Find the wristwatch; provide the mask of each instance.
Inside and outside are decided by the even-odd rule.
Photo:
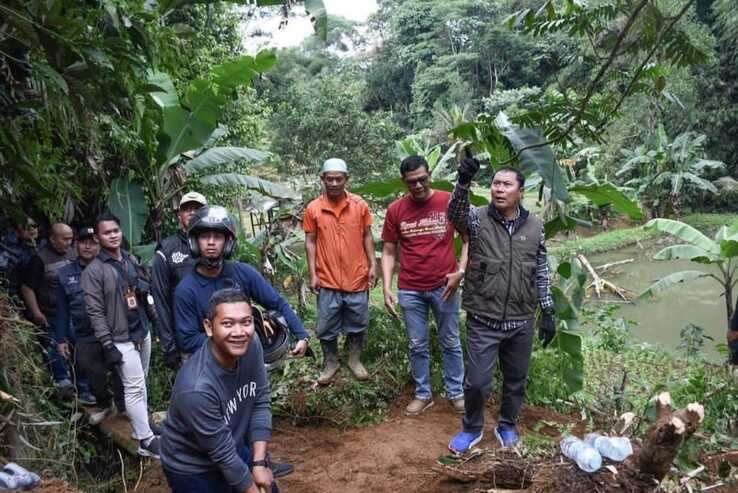
[[[254,467],[258,466],[267,468],[271,468],[271,464],[269,459],[268,456],[263,459],[259,460],[255,460],[251,462],[251,466]]]

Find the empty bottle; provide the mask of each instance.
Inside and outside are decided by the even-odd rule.
[[[2,472],[11,476],[16,482],[19,488],[30,489],[39,485],[41,481],[39,476],[35,473],[27,470],[19,465],[11,462],[6,465],[3,469]]]
[[[595,433],[591,433],[585,436],[584,441],[588,444],[596,449],[602,456],[614,461],[618,462],[622,461],[633,453],[632,447],[629,439],[625,437],[611,437],[605,436]]]
[[[577,464],[580,469],[590,473],[597,471],[601,466],[602,462],[602,458],[599,452],[594,448],[578,438],[573,436],[569,436],[562,440],[560,444],[561,453],[571,459]]]
[[[11,475],[4,472],[0,471],[0,491],[11,491],[16,489],[20,487],[20,485],[16,479]]]

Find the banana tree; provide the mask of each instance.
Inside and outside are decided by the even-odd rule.
[[[615,176],[623,176],[634,175],[625,185],[637,187],[639,196],[645,201],[658,204],[659,196],[668,196],[673,210],[677,216],[681,215],[682,205],[687,185],[698,192],[717,193],[718,190],[715,185],[704,177],[708,171],[725,171],[725,163],[702,158],[706,136],[692,132],[683,132],[670,141],[662,125],[657,130],[655,149],[647,149],[642,146],[633,151],[623,151],[630,158]]]
[[[573,258],[556,266],[556,275],[550,289],[554,300],[554,307],[559,327],[555,338],[550,347],[567,356],[560,361],[560,367],[556,368],[570,393],[575,393],[583,388],[584,374],[584,362],[579,314],[585,299],[588,278],[578,259]]]
[[[188,177],[195,177],[205,183],[249,188],[277,198],[292,198],[295,194],[285,188],[259,178],[233,173],[223,173],[223,167],[235,162],[258,163],[269,157],[267,153],[245,147],[212,147],[222,131],[219,122],[227,104],[237,97],[237,91],[250,85],[254,77],[270,69],[276,62],[276,54],[270,50],[262,50],[255,56],[243,55],[216,65],[208,76],[191,82],[179,93],[167,73],[150,71],[144,85],[135,98],[133,124],[143,143],[140,150],[143,157],[133,164],[134,173],[114,180],[108,205],[121,219],[123,228],[132,244],[137,244],[147,220],[152,226],[155,240],[160,239],[163,210],[181,192]],[[305,0],[304,4],[318,35],[325,40],[327,16],[322,0]],[[212,3],[212,0],[167,0],[159,3],[160,13],[164,16],[188,4]],[[262,6],[287,4],[279,0],[257,0],[248,3]],[[142,196],[148,203],[148,213],[142,214]]]
[[[696,279],[708,277],[721,284],[725,301],[726,319],[729,325],[733,312],[733,289],[738,282],[737,272],[738,266],[738,219],[729,226],[720,227],[712,240],[690,225],[679,221],[666,219],[652,219],[643,228],[654,229],[672,235],[687,243],[670,246],[663,249],[653,257],[657,260],[668,260],[687,259],[698,264],[712,266],[712,273],[699,270],[689,270],[672,273],[655,282],[641,294],[641,298],[653,297],[681,283]]]
[[[249,85],[255,76],[268,70],[276,61],[276,56],[272,51],[264,50],[254,57],[246,55],[225,62],[215,67],[207,79],[196,79],[185,88],[181,99],[170,77],[162,72],[149,72],[146,86],[142,88],[134,122],[148,155],[135,164],[132,173],[113,181],[109,203],[110,209],[120,217],[123,228],[132,245],[139,245],[146,222],[152,224],[155,240],[159,240],[163,213],[172,199],[182,191],[187,178],[195,176],[202,182],[247,187],[281,199],[293,196],[289,190],[261,179],[232,173],[227,174],[219,173],[223,167],[234,162],[259,163],[269,157],[266,152],[244,147],[212,147],[219,130],[218,123],[227,103],[234,97],[238,89]]]

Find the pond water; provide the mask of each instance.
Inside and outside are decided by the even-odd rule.
[[[716,344],[725,342],[725,334],[727,327],[725,304],[719,283],[711,278],[703,278],[681,284],[651,300],[638,300],[634,303],[623,303],[615,316],[639,322],[632,330],[635,340],[651,343],[672,351],[676,350],[680,342],[680,331],[688,322],[704,328],[706,335],[713,337],[714,341],[706,340],[703,349],[710,358],[719,362],[722,358],[715,349]],[[616,267],[616,271],[605,275],[606,279],[621,287],[640,293],[658,279],[673,272],[685,270],[701,270],[707,272],[717,272],[716,268],[693,263],[687,260],[669,261],[657,261],[652,259],[653,255],[667,244],[652,243],[644,246],[636,245],[615,251],[591,256],[587,258],[593,266],[598,266],[611,262],[632,258],[634,262]]]

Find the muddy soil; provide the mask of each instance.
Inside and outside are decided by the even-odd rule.
[[[443,478],[432,470],[439,456],[446,453],[448,441],[461,428],[461,415],[454,413],[449,402],[440,399],[421,417],[404,417],[403,410],[412,396],[407,392],[397,400],[387,420],[379,425],[341,430],[328,425],[316,426],[295,426],[285,420],[276,418],[270,449],[275,459],[294,463],[295,473],[279,480],[280,489],[287,493],[361,493],[371,491],[401,491],[409,493],[454,492],[467,491],[468,487]],[[564,425],[574,423],[574,433],[582,433],[585,424],[574,417],[564,416],[550,410],[524,406],[520,421],[522,431],[533,430],[551,436],[558,436],[557,428],[547,425],[541,426],[542,421]],[[139,491],[158,493],[168,491],[165,478],[160,468],[154,468],[147,476]],[[492,430],[499,406],[491,402],[487,410],[487,423],[484,437],[479,446],[493,448],[497,446]]]

